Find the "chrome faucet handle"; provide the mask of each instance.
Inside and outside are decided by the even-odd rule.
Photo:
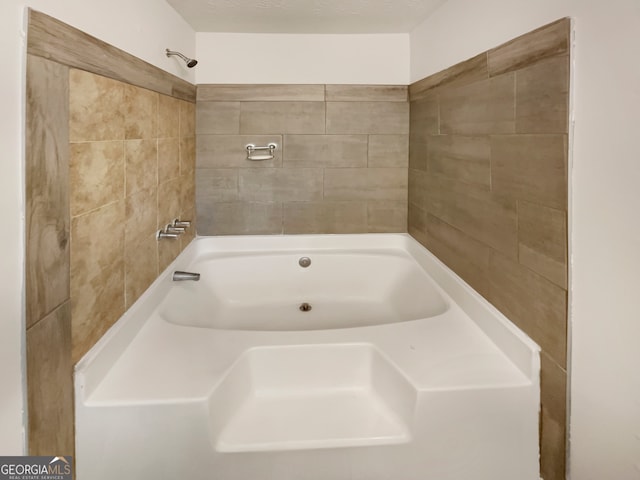
[[[165,227],[165,231],[166,233],[177,234],[179,235],[185,233],[185,228],[183,227],[179,227],[169,224]]]
[[[173,226],[176,228],[183,228],[185,229],[190,227],[191,223],[191,221],[183,220],[185,221],[180,220],[176,218],[173,223]]]
[[[161,230],[159,230],[157,234],[157,239],[159,240],[167,238],[176,239],[179,235],[179,233],[173,233]]]

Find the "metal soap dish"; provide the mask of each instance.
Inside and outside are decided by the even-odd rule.
[[[253,144],[248,144],[245,146],[247,153],[247,160],[254,161],[258,161],[269,160],[273,159],[275,155],[274,153],[277,148],[277,143],[270,143],[266,146],[257,146]],[[255,154],[256,151],[268,151],[268,154],[258,155]]]

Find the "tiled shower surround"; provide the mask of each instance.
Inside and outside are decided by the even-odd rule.
[[[406,231],[409,110],[407,86],[288,85],[199,85],[197,92],[197,211],[200,235],[395,232]],[[264,146],[271,142],[278,144],[274,160],[247,161],[245,144]]]
[[[194,189],[195,145],[195,104],[94,74],[72,69],[70,73],[70,199],[71,221],[71,288],[73,363],[77,361],[135,301],[193,238],[195,229]],[[158,241],[155,233],[176,218],[193,220],[194,224],[181,238]]]
[[[408,231],[495,305],[542,346],[541,474],[547,480],[564,479],[566,404],[567,252],[567,145],[569,62],[569,20],[559,21],[411,85],[405,86],[288,85],[199,85],[196,123],[195,87],[45,15],[31,11],[28,40],[26,154],[27,228],[26,293],[29,454],[71,453],[73,449],[73,364],[144,290],[190,240],[156,242],[155,231],[178,215],[193,220],[196,196],[199,234],[330,233]],[[264,144],[273,141],[279,145],[274,161],[248,162],[244,147],[247,143]],[[197,169],[194,164],[197,129]]]
[[[418,82],[410,86],[411,114],[408,231],[537,342],[542,348],[541,475],[546,480],[564,480],[567,364],[567,155],[570,21],[566,19],[537,30]]]

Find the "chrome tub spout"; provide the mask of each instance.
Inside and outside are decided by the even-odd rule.
[[[183,271],[174,271],[173,275],[172,277],[173,281],[199,281],[200,277],[200,273],[187,272]]]

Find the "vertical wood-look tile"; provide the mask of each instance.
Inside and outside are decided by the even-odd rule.
[[[69,301],[65,301],[51,313],[27,330],[26,344],[28,396],[29,434],[29,455],[50,455],[54,452],[66,455],[73,455],[74,450],[73,367],[71,356],[71,311]]]
[[[26,181],[26,307],[27,327],[31,326],[70,297],[69,273],[70,257],[69,243],[70,235],[69,190],[69,123],[69,87],[68,68],[41,58],[29,55],[27,64],[26,143],[25,167]]]

